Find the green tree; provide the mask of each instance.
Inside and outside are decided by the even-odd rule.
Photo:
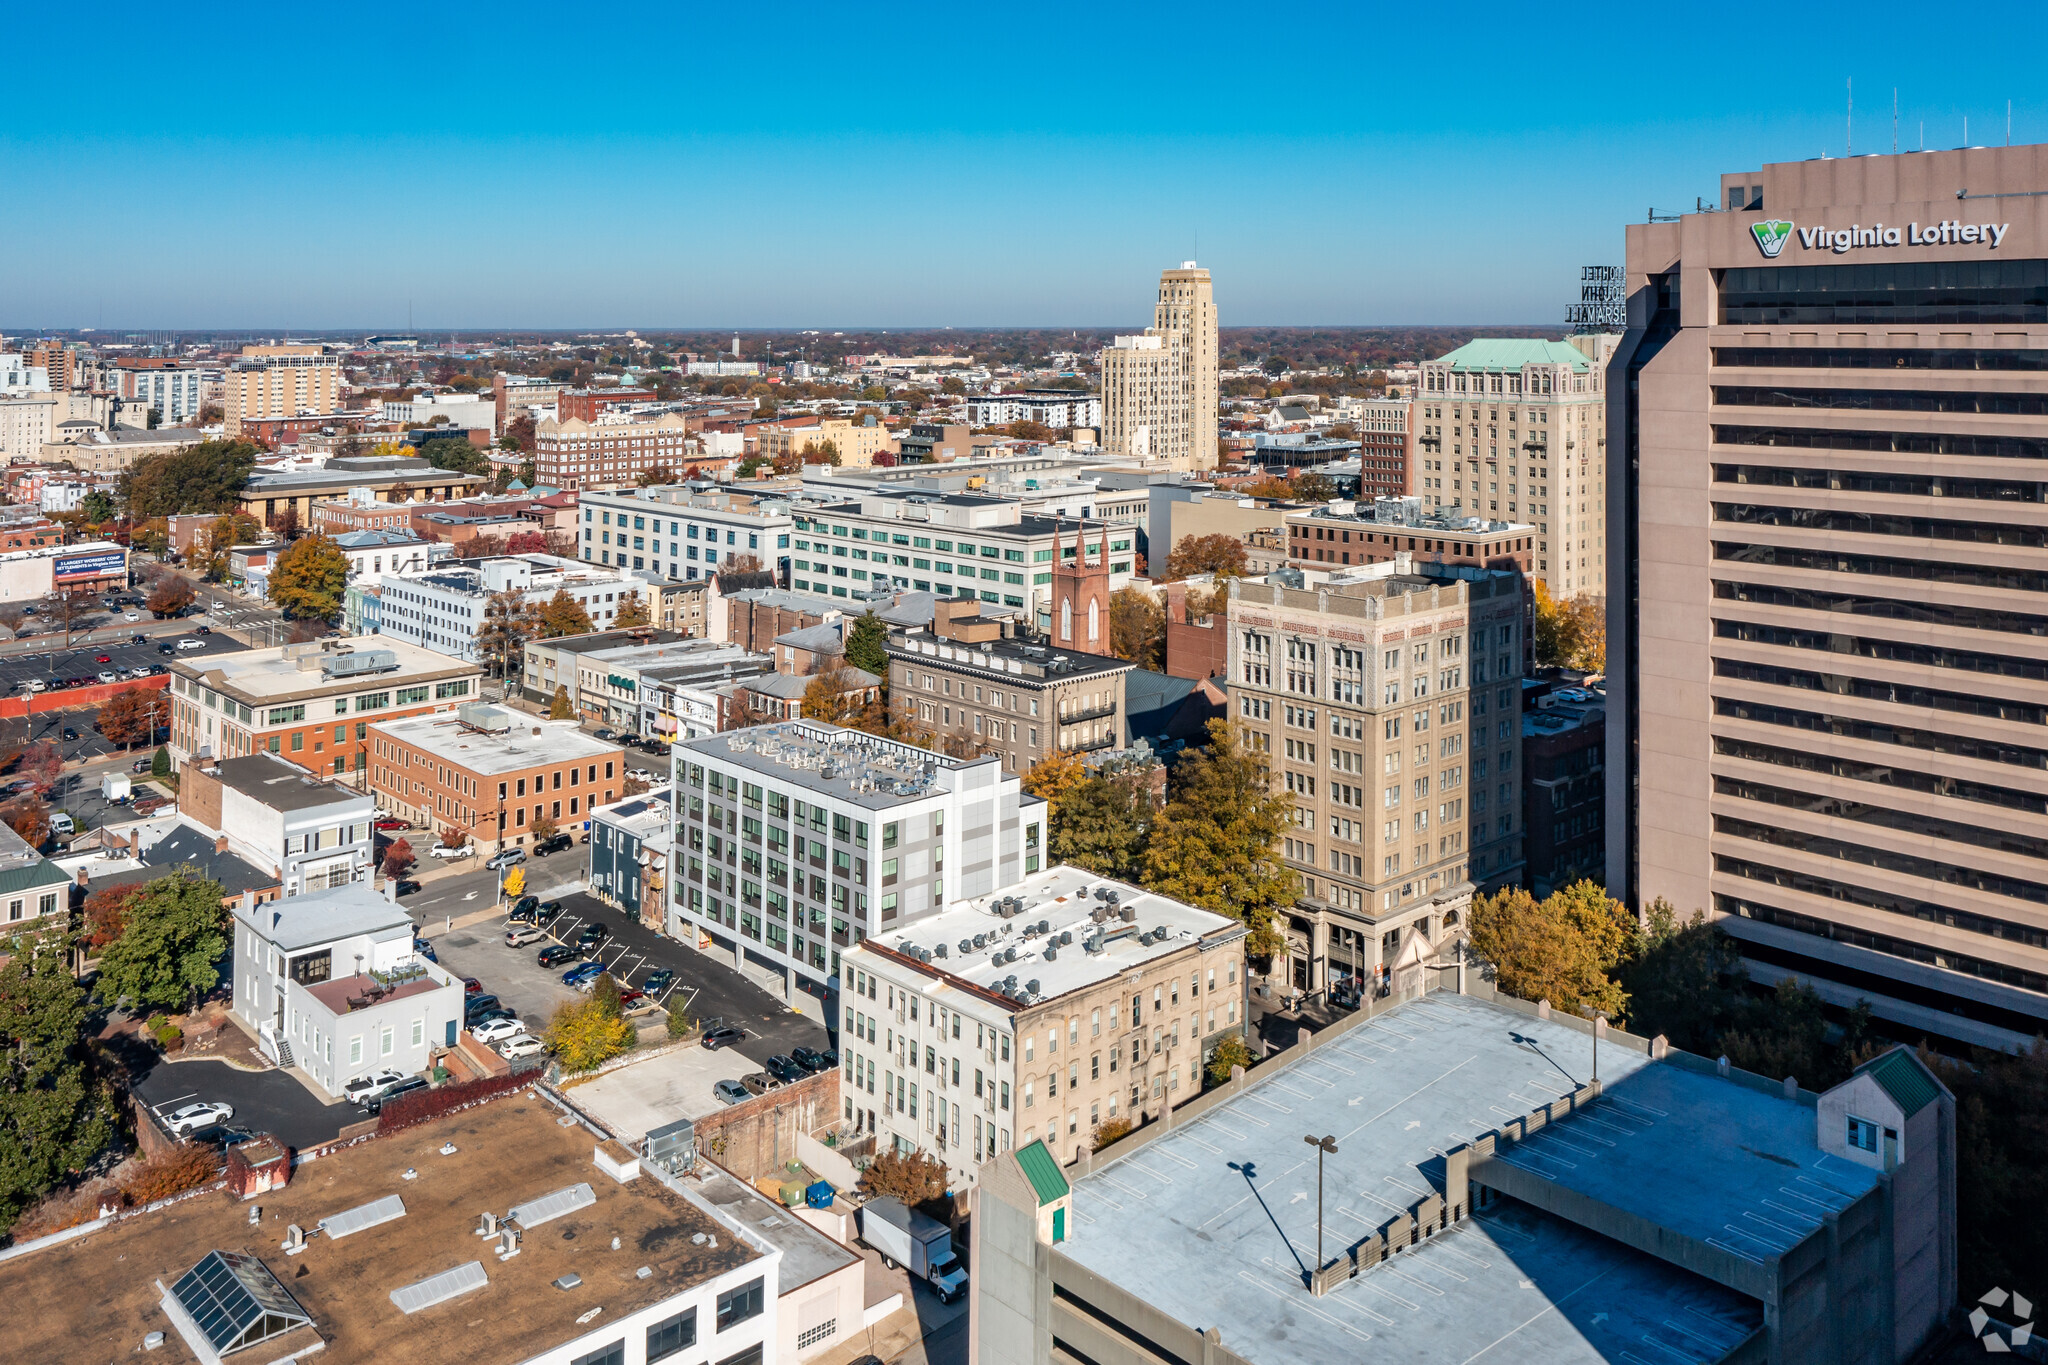
[[[1271,956],[1284,942],[1275,918],[1294,901],[1298,886],[1296,875],[1282,863],[1279,846],[1291,804],[1272,789],[1268,767],[1241,746],[1235,727],[1225,720],[1211,720],[1209,748],[1179,762],[1170,799],[1155,819],[1146,852],[1148,888],[1243,922],[1253,931],[1246,950],[1255,956]]]
[[[536,614],[537,632],[542,639],[589,633],[592,629],[590,617],[582,604],[559,588],[555,595],[539,607]]]
[[[652,621],[639,591],[630,591],[621,596],[613,626],[621,629],[647,626]]]
[[[1112,593],[1109,603],[1110,650],[1115,656],[1135,663],[1141,668],[1158,671],[1164,667],[1166,623],[1164,609],[1149,591],[1133,586],[1126,586]]]
[[[487,454],[473,445],[466,437],[446,437],[427,440],[420,445],[419,453],[434,468],[471,475],[488,476],[492,470]]]
[[[807,441],[798,452],[802,464],[839,466],[842,462],[840,453],[835,442],[828,440],[823,442]]]
[[[118,488],[119,502],[131,518],[138,521],[181,514],[224,513],[235,510],[261,449],[251,441],[223,439],[204,442],[140,459],[120,476]]]
[[[847,663],[885,680],[889,677],[889,661],[884,647],[888,632],[886,624],[870,608],[855,620],[848,632],[844,656]]]
[[[574,709],[565,684],[558,684],[550,703],[549,718],[554,720],[573,719]]]
[[[1320,503],[1330,501],[1338,497],[1337,485],[1328,476],[1312,472],[1304,472],[1293,481],[1293,494],[1296,499]]]
[[[1636,944],[1636,918],[1595,883],[1582,880],[1539,901],[1518,886],[1475,898],[1471,910],[1471,940],[1474,950],[1494,967],[1496,986],[1507,993],[1528,1000],[1548,999],[1553,1007],[1573,1013],[1588,1005],[1620,1019],[1628,1005],[1627,993],[1611,974]]]
[[[1150,791],[1141,778],[1127,773],[1106,777],[1098,774],[1089,776],[1063,795],[1050,840],[1052,862],[1070,863],[1101,875],[1129,882],[1143,881],[1145,871],[1144,843],[1154,815]]]
[[[70,967],[71,941],[63,936],[19,937],[6,945],[10,958],[0,970],[0,1233],[5,1233],[30,1203],[88,1165],[105,1147],[113,1135],[113,1102],[90,1068],[87,996]]]
[[[1206,1071],[1210,1084],[1219,1085],[1230,1082],[1233,1067],[1251,1068],[1255,1060],[1248,1045],[1240,1034],[1232,1033],[1219,1040],[1211,1055]]]
[[[218,964],[230,947],[221,884],[182,871],[147,883],[131,903],[126,928],[101,956],[100,992],[108,1000],[126,1000],[132,1008],[186,1008],[218,985]]]
[[[514,673],[523,671],[523,650],[525,642],[534,635],[537,627],[532,611],[519,592],[506,590],[492,594],[486,601],[483,621],[478,632],[478,650],[500,678],[508,678]]]
[[[335,542],[323,533],[316,532],[297,541],[279,555],[270,574],[268,598],[292,618],[333,622],[340,615],[348,574],[348,560]]]
[[[114,520],[115,508],[113,500],[105,490],[95,489],[85,496],[80,505],[80,509],[88,523],[99,524]]]
[[[168,748],[160,746],[153,757],[151,765],[151,777],[167,777],[171,774],[172,766]]]

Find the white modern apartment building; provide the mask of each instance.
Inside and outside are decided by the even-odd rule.
[[[796,505],[790,586],[799,591],[849,600],[873,588],[893,587],[956,597],[972,592],[983,603],[1027,611],[1049,620],[1054,564],[1072,562],[1077,527],[1093,549],[1101,540],[1104,522],[1029,514],[1018,500],[975,493],[928,493],[876,487],[848,501],[807,501]],[[1131,583],[1135,566],[1136,526],[1109,526],[1109,593]]]
[[[1218,459],[1218,324],[1210,272],[1190,261],[1162,273],[1153,325],[1140,335],[1118,337],[1100,352],[1102,444],[1114,453],[1184,470],[1214,469]]]
[[[245,756],[187,764],[182,774],[179,807],[182,818],[228,844],[226,849],[259,868],[275,870],[286,897],[342,886],[368,878],[375,859],[373,824],[377,814],[373,797],[337,782],[322,780],[305,767],[266,751]]]
[[[1534,575],[1558,598],[1606,594],[1606,365],[1621,338],[1613,334],[1586,334],[1555,342],[1530,339],[1478,339],[1422,366],[1414,417],[1416,456],[1410,476],[1413,491],[1431,508],[1458,505],[1485,517],[1533,523],[1538,531]]]
[[[1056,431],[1078,427],[1099,430],[1102,420],[1102,401],[1098,395],[1066,390],[1031,390],[1022,392],[994,394],[968,400],[968,422],[976,426],[994,426],[1029,420]]]
[[[581,604],[595,629],[605,629],[615,620],[623,597],[636,592],[644,604],[648,602],[649,583],[625,571],[603,569],[582,562],[548,554],[529,554],[479,560],[457,561],[416,573],[385,573],[381,597],[380,634],[420,646],[470,663],[482,659],[477,638],[485,623],[490,599],[498,593],[514,593],[531,606],[546,603],[560,591]]]
[[[203,404],[205,369],[195,366],[159,367],[148,362],[133,365],[121,364],[114,370],[120,399],[143,403],[155,411],[163,426],[181,426],[196,420]]]
[[[978,1166],[996,1154],[1040,1140],[1063,1163],[1094,1147],[1096,1128],[1112,1120],[1142,1121],[1200,1094],[1203,1065],[1218,1042],[1246,1029],[1245,926],[1240,922],[1063,864],[852,948],[840,963],[841,1120],[902,1152],[921,1150],[948,1163],[950,1188],[972,1184]]]
[[[794,721],[710,735],[678,745],[672,752],[676,823],[669,933],[707,948],[715,945],[782,973],[790,984],[823,996],[839,969],[842,954],[870,936],[884,935],[1017,882],[1039,866],[1045,842],[1045,803],[1024,793],[995,756],[959,760],[871,734],[821,723]]]
[[[711,576],[750,556],[786,586],[789,577],[793,515],[789,499],[755,497],[745,493],[695,491],[681,484],[584,492],[580,496],[579,557],[588,563],[657,573],[678,582]]]
[[[409,400],[383,402],[381,415],[386,422],[432,426],[439,419],[446,418],[443,424],[456,431],[485,430],[496,432],[497,404],[492,397],[460,394],[423,394]]]

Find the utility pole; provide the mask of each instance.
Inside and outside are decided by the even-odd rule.
[[[1333,1135],[1326,1135],[1320,1138],[1305,1134],[1303,1141],[1317,1149],[1318,1177],[1317,1212],[1318,1225],[1316,1271],[1320,1271],[1323,1266],[1324,1216],[1323,1199],[1324,1158],[1326,1154],[1336,1154],[1338,1150]]]

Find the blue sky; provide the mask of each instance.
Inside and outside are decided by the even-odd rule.
[[[270,6],[182,7],[117,3],[30,7],[10,17],[10,67],[10,124],[0,136],[0,235],[12,258],[0,281],[0,327],[380,328],[416,327],[1135,325],[1146,318],[1157,269],[1195,255],[1214,270],[1224,324],[1549,323],[1575,293],[1579,264],[1621,260],[1621,225],[1713,193],[1721,171],[1844,151],[1844,79],[1855,79],[1858,148],[1889,149],[1891,90],[1899,88],[1902,146],[1948,146],[2001,141],[2010,97],[2015,141],[2048,141],[2048,97],[2030,77],[2048,33],[2048,5],[1116,6]]]

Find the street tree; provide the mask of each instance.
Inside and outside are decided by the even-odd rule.
[[[191,605],[197,596],[191,583],[180,576],[167,574],[159,578],[145,601],[145,607],[156,617],[160,619],[177,615]]]
[[[613,626],[621,629],[649,626],[651,619],[639,591],[630,591],[621,596]]]
[[[539,637],[552,638],[590,633],[592,622],[583,604],[559,588],[553,596],[540,606],[536,614]]]
[[[523,644],[535,634],[536,625],[531,611],[521,594],[513,589],[493,593],[486,601],[483,621],[478,633],[478,648],[484,660],[501,679],[523,670]]]
[[[847,634],[844,658],[849,665],[886,680],[889,675],[889,661],[884,647],[888,632],[886,623],[870,608],[854,621]]]
[[[1291,804],[1273,790],[1267,766],[1242,745],[1236,728],[1225,720],[1210,720],[1208,748],[1183,759],[1175,770],[1172,794],[1154,822],[1146,853],[1148,888],[1246,923],[1251,932],[1246,951],[1256,956],[1271,956],[1283,943],[1275,918],[1295,900],[1299,878],[1281,862],[1280,842],[1291,815]]]
[[[623,1015],[615,982],[609,992],[596,985],[586,1000],[561,1004],[550,1021],[542,1040],[565,1072],[572,1073],[588,1072],[630,1049],[636,1040],[636,1029]]]
[[[1303,472],[1293,480],[1293,496],[1298,500],[1319,503],[1331,501],[1339,496],[1337,486],[1333,480],[1327,476],[1316,472]]]
[[[565,684],[558,684],[550,703],[549,718],[553,720],[573,719],[574,710]]]
[[[555,820],[543,813],[532,820],[529,827],[531,833],[536,842],[552,838],[559,832],[559,826]]]
[[[414,851],[409,841],[400,837],[387,846],[382,861],[382,869],[386,878],[394,880],[403,878],[416,862]]]
[[[1185,537],[1173,546],[1167,558],[1166,577],[1169,581],[1206,573],[1218,578],[1243,576],[1249,571],[1245,545],[1236,537],[1224,534]]]
[[[219,984],[218,965],[230,948],[221,883],[196,876],[183,869],[145,884],[130,905],[128,921],[122,933],[102,954],[99,991],[108,1001],[126,1000],[133,1008],[187,1008]]]
[[[439,839],[440,846],[452,849],[461,849],[469,843],[469,836],[465,831],[455,825],[447,825],[440,830]]]
[[[1536,619],[1534,643],[1537,665],[1573,668],[1591,672],[1604,672],[1605,632],[1604,613],[1598,601],[1584,594],[1565,599],[1555,598],[1541,579],[1533,580]]]
[[[1231,1080],[1233,1067],[1242,1067],[1249,1070],[1254,1062],[1250,1048],[1239,1033],[1230,1033],[1219,1041],[1212,1052],[1206,1072],[1207,1078],[1212,1085],[1226,1084]]]
[[[166,692],[152,687],[134,686],[115,693],[100,709],[98,723],[102,735],[115,744],[127,747],[155,741],[157,729],[169,723],[169,709]]]
[[[809,465],[822,465],[839,466],[842,462],[840,453],[835,442],[827,440],[823,442],[807,441],[798,452],[802,464]]]
[[[268,598],[290,617],[332,623],[340,616],[348,575],[348,560],[335,542],[323,533],[316,532],[297,541],[279,555],[270,575]]]
[[[61,935],[17,938],[6,945],[7,961],[0,969],[0,1234],[4,1234],[29,1205],[99,1156],[113,1136],[114,1099],[92,1073],[88,999],[71,965],[71,943]]]
[[[182,514],[225,513],[236,509],[261,449],[253,443],[232,438],[201,442],[175,450],[143,457],[120,475],[117,498],[129,517],[137,521]]]
[[[1473,899],[1470,915],[1472,949],[1492,967],[1497,988],[1526,1000],[1548,999],[1555,1008],[1573,1012],[1589,1006],[1620,1018],[1628,1007],[1628,995],[1613,975],[1636,945],[1637,927],[1634,915],[1596,883],[1584,881],[1559,889],[1540,901],[1524,888],[1511,887]]]
[[[16,764],[16,775],[33,783],[34,794],[45,795],[56,786],[62,775],[64,760],[61,748],[53,742],[45,741],[28,746],[22,751]]]
[[[636,480],[638,487],[666,486],[677,482],[674,470],[668,464],[658,464],[640,471]]]
[[[52,829],[47,806],[39,796],[31,793],[16,797],[0,805],[0,817],[32,848],[41,849],[50,837]]]
[[[114,520],[116,511],[113,499],[105,490],[96,488],[82,499],[79,510],[89,524],[100,525]]]
[[[870,684],[853,671],[834,661],[828,661],[827,665],[811,676],[801,697],[800,707],[803,718],[850,727],[858,725],[868,705],[865,690]]]
[[[1112,653],[1143,668],[1157,671],[1164,668],[1166,622],[1163,608],[1150,592],[1134,586],[1126,586],[1111,594],[1109,603],[1110,647]]]
[[[131,903],[142,889],[142,883],[127,883],[103,887],[91,892],[84,903],[84,944],[91,948],[103,948],[120,937],[128,921]]]
[[[1050,841],[1052,863],[1070,863],[1109,878],[1140,883],[1145,875],[1145,844],[1154,814],[1152,795],[1143,779],[1130,773],[1107,776],[1096,774],[1077,784],[1062,796]]]
[[[946,1193],[947,1167],[944,1161],[921,1151],[906,1153],[890,1150],[877,1155],[861,1175],[860,1184],[871,1197],[893,1197],[911,1207],[942,1196]]]

